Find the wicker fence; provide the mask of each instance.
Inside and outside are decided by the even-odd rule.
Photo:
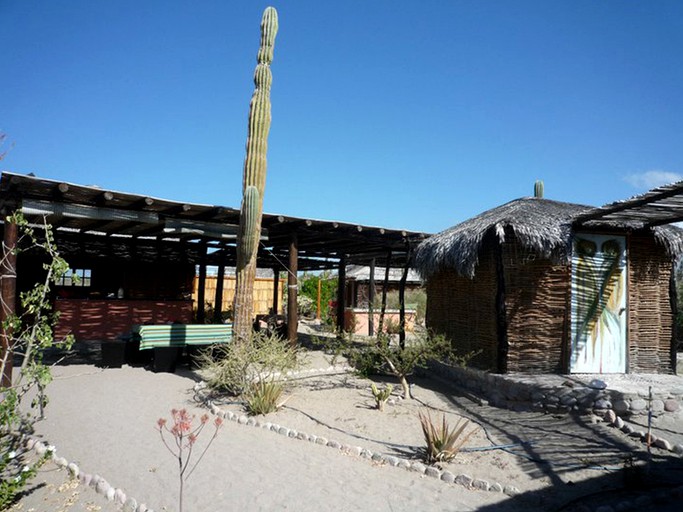
[[[256,278],[254,285],[254,295],[253,299],[254,315],[266,314],[270,313],[273,303],[274,280],[271,278]],[[224,312],[232,310],[234,299],[236,280],[234,276],[225,276],[224,283],[222,306],[221,310]],[[205,283],[205,301],[207,309],[214,307],[215,302],[217,278],[216,276],[207,276]],[[286,279],[280,279],[278,289],[279,296],[278,305],[278,314],[284,314],[285,302]],[[199,279],[195,277],[193,283],[193,299],[197,304]]]

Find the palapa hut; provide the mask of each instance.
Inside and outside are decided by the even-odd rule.
[[[676,305],[673,289],[673,262],[683,246],[682,230],[671,226],[635,229],[604,222],[591,222],[589,227],[577,225],[576,218],[594,208],[533,197],[518,199],[488,211],[429,238],[417,248],[414,264],[426,281],[428,299],[426,319],[429,328],[450,338],[460,353],[482,351],[471,361],[473,366],[494,372],[551,373],[673,373],[675,368],[673,329]]]

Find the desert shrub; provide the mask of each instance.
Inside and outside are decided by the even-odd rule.
[[[466,434],[464,431],[469,424],[469,420],[462,419],[458,421],[455,427],[451,428],[447,422],[444,413],[441,423],[434,423],[429,413],[418,412],[419,418],[423,432],[426,444],[426,462],[431,464],[437,462],[447,462],[453,459],[468,439],[476,432],[476,427]]]
[[[275,411],[283,404],[280,400],[284,389],[283,383],[279,382],[265,380],[252,383],[249,387],[245,394],[246,406],[250,415],[264,415]]]
[[[51,288],[69,269],[67,262],[59,256],[50,226],[45,225],[39,230],[31,226],[20,213],[7,218],[5,222],[16,222],[19,232],[18,251],[29,251],[45,259],[43,281],[35,284],[31,290],[20,294],[21,314],[8,315],[2,326],[8,334],[8,349],[0,352],[0,375],[4,375],[15,354],[21,358],[21,369],[14,375],[10,386],[0,385],[0,511],[13,503],[29,479],[35,476],[37,469],[52,455],[48,453],[37,459],[31,458],[24,445],[25,437],[33,432],[34,423],[43,417],[43,411],[48,403],[46,388],[52,379],[50,368],[43,363],[43,353],[50,348],[68,348],[74,340],[70,337],[60,341],[54,340],[52,328],[56,318],[51,309],[50,299]],[[4,254],[0,265],[7,265]]]
[[[299,315],[307,317],[315,316],[316,312],[316,304],[313,299],[309,297],[301,295],[297,295],[297,308]]]
[[[301,354],[298,348],[275,334],[263,332],[253,333],[246,342],[239,343],[235,342],[217,346],[201,353],[198,359],[199,365],[204,373],[208,386],[214,390],[231,394],[237,396],[244,395],[253,383],[264,380],[271,380],[281,374],[300,368],[301,364]]]
[[[320,282],[321,294],[321,319],[325,322],[329,322],[329,306],[330,302],[336,300],[338,278],[334,277],[328,272],[323,272],[319,274],[309,274],[305,273],[299,277],[298,283],[299,289],[299,297],[305,297],[310,299],[311,309],[311,314],[315,314],[317,308],[318,292],[318,282]]]

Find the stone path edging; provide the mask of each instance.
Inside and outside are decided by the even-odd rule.
[[[419,461],[415,461],[371,451],[363,447],[350,445],[331,439],[302,432],[271,422],[262,422],[245,414],[241,415],[222,409],[210,399],[204,398],[205,403],[213,415],[238,424],[267,430],[286,437],[328,447],[340,453],[353,455],[374,462],[400,468],[439,480],[449,484],[458,484],[470,490],[497,492],[512,496],[522,493],[517,487],[480,479],[475,479],[464,473],[457,475],[447,470],[442,470],[436,467],[427,465]],[[311,375],[347,372],[352,368],[348,366],[331,366],[326,369],[316,369],[286,373],[287,378]],[[206,382],[199,382],[194,387],[195,393],[200,394],[206,387]]]
[[[60,468],[65,468],[73,479],[77,478],[81,484],[90,487],[109,501],[121,507],[124,512],[154,512],[153,509],[147,507],[144,503],[140,503],[134,498],[128,496],[122,489],[114,487],[106,480],[98,474],[92,474],[83,472],[76,463],[70,462],[63,457],[57,455],[56,448],[51,445],[47,445],[43,442],[33,437],[26,437],[24,444],[25,450],[34,451],[38,456],[42,456],[48,452],[52,452],[52,461]]]

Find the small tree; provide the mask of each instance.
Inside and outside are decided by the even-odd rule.
[[[43,411],[48,402],[45,389],[52,379],[50,368],[42,362],[43,351],[50,347],[70,348],[72,337],[56,342],[53,337],[52,326],[56,320],[56,315],[52,313],[49,298],[51,285],[60,279],[68,270],[68,264],[58,253],[50,226],[45,224],[40,236],[21,214],[17,213],[6,218],[6,225],[15,223],[21,233],[15,251],[30,251],[42,254],[45,258],[45,279],[31,290],[20,295],[20,314],[12,313],[1,323],[7,345],[0,358],[0,372],[3,376],[11,366],[12,357],[18,356],[23,360],[16,379],[8,379],[0,388],[0,509],[13,501],[27,480],[47,458],[43,457],[37,461],[30,462],[23,449],[22,438],[33,431],[33,422],[43,417]],[[11,252],[5,247],[0,264],[4,267]],[[28,408],[24,404],[30,392],[35,395]]]

